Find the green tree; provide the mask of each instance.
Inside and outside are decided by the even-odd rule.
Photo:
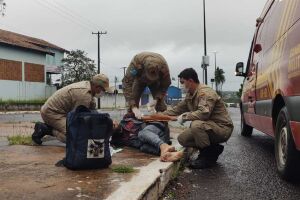
[[[215,73],[216,90],[216,92],[219,94],[221,94],[222,90],[222,87],[225,81],[225,77],[224,74],[225,74],[224,70],[218,67],[217,66]]]
[[[240,84],[240,88],[238,92],[236,92],[236,95],[240,98],[242,94],[243,84]]]
[[[96,75],[96,70],[94,60],[91,59],[87,57],[87,53],[81,50],[73,50],[67,53],[67,57],[61,60],[63,64],[64,65],[60,66],[61,74],[62,86],[65,86],[70,84],[73,83],[86,80],[90,80],[92,76]]]

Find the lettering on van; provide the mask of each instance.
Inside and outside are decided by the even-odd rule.
[[[258,90],[258,99],[263,100],[261,99],[266,99],[270,98],[270,93],[267,86],[264,87],[259,89]]]
[[[298,45],[291,49],[289,55],[288,73],[288,77],[289,79],[292,78],[299,76],[300,76],[300,44],[298,44]]]

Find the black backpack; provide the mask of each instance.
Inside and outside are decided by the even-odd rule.
[[[112,121],[108,113],[99,113],[96,111],[92,111],[84,106],[79,106],[74,110],[67,114],[67,124],[66,147],[66,156],[64,160],[64,166],[70,169],[88,169],[105,168],[109,166],[112,162],[111,157],[109,146],[109,140],[113,125]]]

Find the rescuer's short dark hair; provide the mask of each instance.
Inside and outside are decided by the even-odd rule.
[[[182,78],[186,80],[192,79],[195,83],[199,83],[199,81],[197,73],[193,68],[187,68],[185,69],[181,72],[180,73],[178,76],[180,78]]]

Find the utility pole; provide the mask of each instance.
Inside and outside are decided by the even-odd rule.
[[[215,67],[214,74],[215,85],[215,89],[217,92],[217,88],[216,75],[216,65],[217,67],[216,61],[216,57],[217,51],[212,52],[214,53],[214,58],[215,62],[214,60]]]
[[[122,77],[124,78],[126,74],[126,68],[128,67],[122,67],[119,69],[123,69],[124,76]],[[122,85],[122,90],[124,95],[124,89],[123,91],[124,87],[123,89],[123,82]],[[126,105],[126,99],[124,97],[125,101],[125,107]]]
[[[114,92],[115,98],[115,110],[116,108],[116,102],[117,92],[117,88],[116,84],[118,80],[116,76],[115,77],[115,81],[114,79],[115,83],[115,88]]]
[[[98,37],[98,74],[100,74],[100,36],[103,34],[107,34],[107,31],[103,32],[101,31],[100,33],[99,31],[96,33],[92,32],[92,34],[96,34]],[[102,108],[101,107],[100,97],[99,99],[98,97],[98,109]]]
[[[126,68],[128,67],[122,67],[119,69],[123,69],[124,74],[124,78],[126,73]]]
[[[5,4],[4,0],[0,0],[0,13],[3,17],[5,15],[6,3]]]
[[[204,17],[203,15],[204,23],[204,54],[202,62],[203,66],[203,74],[204,78],[204,82],[207,86],[207,67],[209,64],[209,58],[207,56],[206,40],[206,23],[205,4],[205,0],[203,0],[203,13]]]

